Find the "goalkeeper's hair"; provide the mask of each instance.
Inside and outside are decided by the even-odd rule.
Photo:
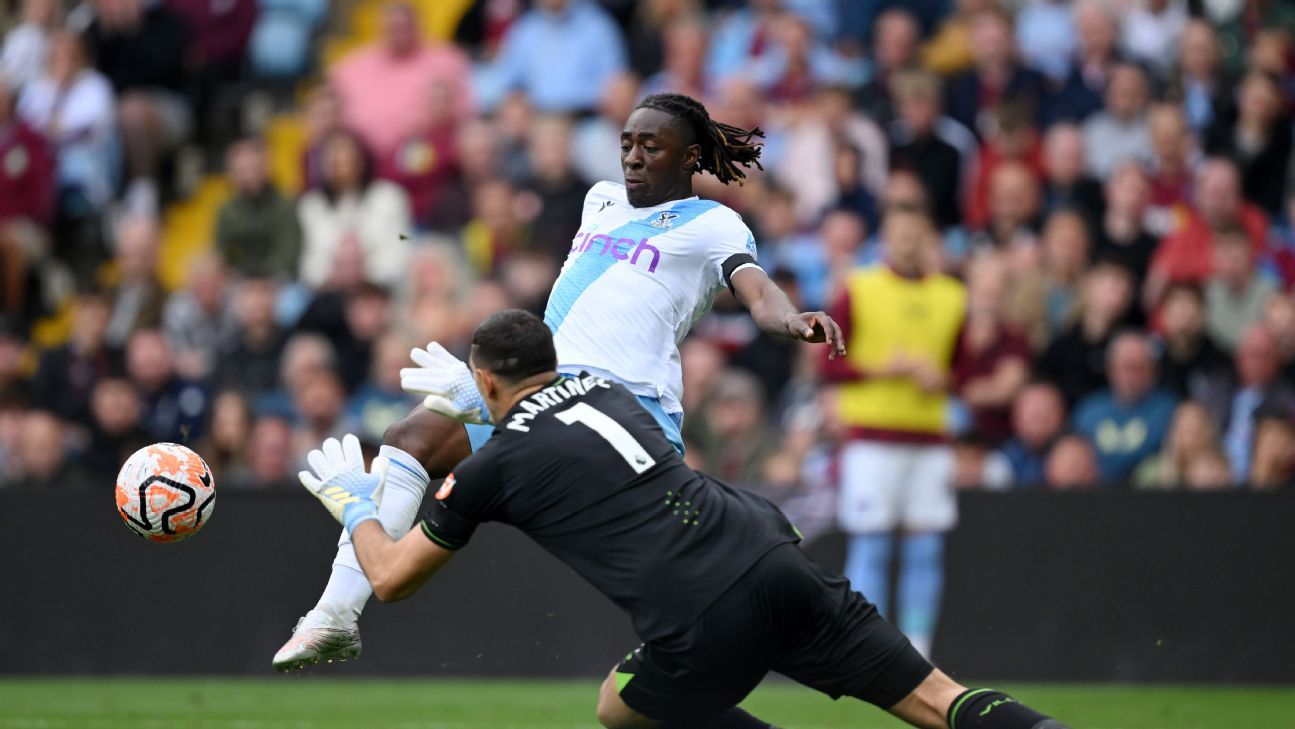
[[[686,95],[671,93],[650,95],[636,107],[658,110],[674,116],[691,136],[690,142],[700,145],[701,153],[697,165],[697,171],[709,172],[725,185],[735,181],[740,185],[747,175],[741,167],[763,169],[759,161],[763,144],[752,140],[757,137],[764,138],[764,132],[757,127],[746,130],[712,120],[704,106],[698,101]]]
[[[475,328],[472,339],[472,365],[485,370],[506,381],[514,382],[539,374],[556,371],[557,359],[552,335],[547,325],[532,313],[518,309],[505,309],[491,315]]]

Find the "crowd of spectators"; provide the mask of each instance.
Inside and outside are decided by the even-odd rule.
[[[384,5],[377,39],[313,73],[304,57],[329,5],[281,0],[93,0],[71,7],[57,0],[23,0],[0,45],[0,488],[66,487],[105,480],[135,447],[161,439],[188,443],[205,455],[223,486],[282,487],[321,438],[354,430],[370,445],[415,403],[398,386],[409,348],[435,340],[461,355],[474,324],[506,305],[542,311],[593,181],[620,178],[617,138],[622,124],[645,94],[674,90],[701,98],[717,120],[765,130],[763,168],[739,188],[699,177],[696,191],[739,210],[756,235],[761,263],[804,309],[832,309],[851,270],[888,261],[882,223],[892,209],[923,210],[933,224],[926,270],[951,274],[966,285],[967,313],[947,394],[957,484],[969,488],[1275,488],[1295,480],[1295,162],[1295,5],[1277,0],[749,0],[556,0],[468,2],[451,39],[426,37],[413,4]],[[763,485],[810,512],[830,500],[838,449],[848,436],[818,348],[762,335],[734,299],[723,293],[683,346],[688,460],[726,480]],[[210,252],[189,260],[184,286],[167,291],[157,274],[164,208],[173,198],[177,150],[194,143],[218,147],[231,192],[209,229]],[[303,190],[276,189],[260,131],[220,123],[220,89],[260,82],[278,73],[299,84]],[[64,340],[37,347],[32,326],[61,310],[72,312]]]

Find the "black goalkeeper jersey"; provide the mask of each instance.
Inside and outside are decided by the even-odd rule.
[[[636,632],[646,641],[684,629],[754,563],[776,545],[800,540],[794,528],[772,502],[697,472],[686,466],[654,419],[624,387],[588,374],[562,378],[522,400],[497,424],[489,441],[450,474],[423,513],[422,530],[432,541],[452,550],[465,545],[480,522],[497,521],[517,527],[631,615]]]

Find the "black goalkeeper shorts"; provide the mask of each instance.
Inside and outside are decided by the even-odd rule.
[[[683,632],[640,645],[616,669],[621,698],[633,710],[656,721],[704,720],[741,702],[771,669],[836,699],[848,695],[888,709],[910,694],[934,669],[888,621],[841,576],[834,575],[811,560],[794,544],[785,544],[770,551]]]

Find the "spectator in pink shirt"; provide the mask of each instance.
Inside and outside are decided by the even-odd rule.
[[[471,69],[467,56],[455,46],[446,43],[424,44],[419,37],[419,28],[415,10],[408,4],[398,2],[387,6],[383,15],[382,38],[376,45],[358,50],[338,63],[331,74],[331,83],[341,98],[346,126],[360,133],[380,160],[392,154],[401,141],[415,131],[421,109],[409,100],[424,97],[429,84],[439,81],[448,82],[454,92],[454,106],[461,119],[472,115],[474,107],[470,86]]]

